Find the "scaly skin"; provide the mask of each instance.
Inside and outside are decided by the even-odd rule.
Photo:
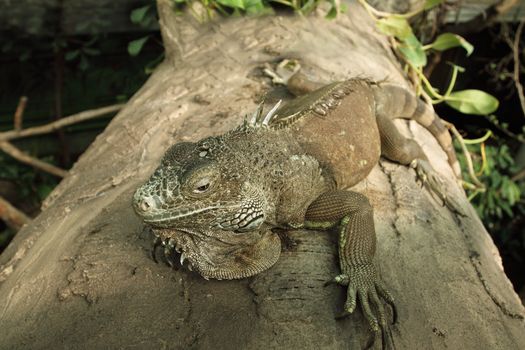
[[[170,148],[150,180],[136,191],[133,200],[134,208],[162,241],[168,255],[173,249],[181,253],[181,264],[187,258],[190,266],[205,278],[232,279],[252,276],[272,266],[280,255],[280,238],[270,230],[276,228],[338,229],[339,235],[339,252],[341,273],[333,281],[349,288],[343,314],[353,313],[358,301],[373,333],[367,346],[372,346],[376,336],[381,336],[384,349],[392,342],[381,298],[393,307],[394,300],[379,279],[374,262],[376,240],[372,208],[364,195],[344,189],[356,184],[367,176],[382,155],[402,164],[415,166],[418,176],[431,180],[428,187],[447,199],[421,149],[414,141],[402,137],[390,121],[395,117],[413,118],[432,132],[446,151],[453,166],[456,162],[448,133],[438,118],[410,93],[396,85],[378,84],[361,79],[353,79],[320,87],[297,72],[286,81],[292,92],[305,94],[263,116],[261,106],[250,121],[223,135],[204,139],[194,143],[179,143]]]

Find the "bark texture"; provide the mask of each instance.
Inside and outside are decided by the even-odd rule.
[[[194,273],[155,264],[149,256],[150,240],[130,206],[132,191],[152,173],[165,149],[173,143],[225,132],[240,122],[243,115],[253,111],[262,94],[271,87],[268,80],[260,75],[260,67],[265,63],[291,57],[300,58],[307,74],[324,82],[356,76],[404,82],[402,71],[383,37],[375,33],[373,23],[359,6],[350,2],[348,11],[333,22],[316,15],[306,18],[287,16],[230,19],[212,24],[198,24],[188,17],[175,17],[167,0],[158,0],[167,59],[86,152],[47,201],[43,213],[24,228],[0,258],[0,349],[102,348],[231,349],[360,349],[369,335],[360,312],[340,322],[333,319],[342,306],[346,295],[342,287],[323,287],[324,282],[338,272],[335,235],[326,232],[290,231],[281,258],[273,268],[252,278],[236,281],[206,281]],[[374,207],[378,242],[378,260],[383,279],[397,300],[400,321],[392,329],[398,349],[525,349],[524,309],[502,269],[498,251],[456,183],[442,151],[429,133],[413,123],[398,122],[403,132],[417,139],[458,200],[464,203],[468,218],[455,217],[416,183],[413,170],[383,160],[356,189],[368,196]]]

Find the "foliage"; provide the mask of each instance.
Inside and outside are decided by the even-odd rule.
[[[58,183],[55,177],[49,174],[35,171],[32,167],[22,164],[0,152],[0,163],[3,167],[0,167],[0,180],[8,181],[16,185],[19,190],[18,194],[23,199],[30,200],[34,204],[38,204],[47,197],[47,196]],[[53,163],[53,157],[46,157],[41,160]]]
[[[74,46],[70,44],[66,41],[60,41],[56,40],[55,42],[63,48],[65,49],[65,53],[64,57],[66,61],[79,62],[78,66],[82,71],[86,71],[90,65],[90,58],[94,56],[100,56],[100,49],[96,45],[99,38],[98,34],[92,37],[87,39],[87,41],[78,40]]]
[[[11,183],[17,188],[18,192],[17,202],[25,203],[25,209],[31,208],[31,211],[40,207],[40,204],[48,195],[58,183],[54,176],[44,173],[35,171],[33,168],[22,164],[0,152],[0,164],[3,164],[0,168],[0,180]],[[0,253],[5,248],[16,232],[8,228],[4,230],[0,230]],[[51,157],[47,157],[46,162],[52,160]]]
[[[486,186],[486,190],[478,189],[474,189],[470,192],[469,197],[481,218],[487,222],[492,224],[496,221],[500,220],[506,215],[511,218],[516,208],[525,204],[521,199],[521,194],[525,192],[525,183],[521,182],[517,182],[512,178],[519,170],[515,164],[509,148],[506,144],[502,143],[498,145],[482,145],[480,154],[475,153],[478,147],[474,145],[468,145],[470,153],[474,155],[474,159],[478,164],[482,164],[476,175]],[[462,163],[466,161],[462,154],[459,158]],[[468,173],[464,176],[468,177]]]
[[[301,15],[308,15],[314,10],[322,4],[328,4],[328,11],[325,18],[331,19],[335,18],[341,12],[346,11],[346,6],[337,0],[172,0],[174,4],[174,8],[178,11],[185,7],[189,8],[197,19],[205,21],[207,18],[201,18],[192,8],[199,7],[205,9],[208,18],[213,18],[216,13],[227,16],[230,15],[239,15],[243,14],[252,15],[260,15],[273,14],[274,8],[281,7],[288,8]]]
[[[525,201],[522,195],[525,190],[525,169],[521,169],[515,164],[509,148],[506,143],[510,140],[492,139],[490,146],[485,143],[492,133],[490,130],[485,136],[477,140],[463,140],[458,132],[459,142],[464,144],[465,153],[458,152],[458,157],[466,178],[464,184],[472,204],[494,238],[507,264],[521,265],[525,262],[522,256],[525,251],[525,231],[521,228],[525,222]],[[375,20],[379,31],[391,37],[391,42],[398,55],[405,63],[405,69],[414,84],[416,89],[426,100],[435,104],[442,102],[464,114],[480,115],[491,121],[498,130],[524,144],[525,134],[514,135],[492,114],[498,109],[499,101],[493,96],[481,90],[472,89],[453,91],[458,74],[465,69],[452,63],[452,72],[450,82],[445,92],[441,93],[433,87],[423,73],[423,69],[427,63],[427,55],[433,51],[442,51],[458,47],[464,49],[468,57],[475,49],[467,40],[457,34],[442,33],[433,42],[423,45],[414,34],[407,19],[423,11],[445,2],[441,0],[427,0],[424,7],[414,12],[400,15],[377,11],[364,0],[358,0]],[[481,169],[477,172],[469,171],[467,164],[474,162]]]
[[[492,139],[492,145],[467,145],[475,163],[482,165],[476,174],[485,185],[484,189],[477,188],[467,189],[471,203],[495,240],[501,252],[507,258],[506,263],[524,264],[523,255],[525,251],[525,231],[522,227],[525,223],[525,200],[522,196],[525,192],[525,181],[519,178],[520,170],[514,161],[511,151],[503,139]],[[466,160],[464,154],[458,153],[458,159],[465,170]]]
[[[394,46],[405,63],[407,70],[415,76],[416,89],[422,94],[421,87],[434,104],[443,102],[465,114],[487,115],[494,112],[498,107],[499,101],[489,94],[479,90],[452,91],[455,84],[457,73],[465,69],[453,65],[453,75],[449,87],[444,94],[440,94],[430,83],[423,73],[423,68],[427,63],[427,56],[430,50],[441,51],[457,47],[463,47],[469,56],[475,48],[458,34],[444,33],[440,35],[431,44],[423,45],[415,35],[408,21],[410,17],[440,4],[444,0],[427,0],[424,7],[419,10],[405,14],[392,14],[378,11],[373,8],[364,0],[359,0],[367,10],[376,20],[376,27],[383,33],[392,37]]]
[[[153,23],[157,23],[158,21],[155,4],[153,3],[133,9],[130,14],[130,21],[134,24],[144,29],[152,27]],[[140,54],[147,42],[152,41],[158,43],[162,49],[162,44],[155,40],[155,35],[149,34],[130,41],[128,44],[127,50],[129,55],[133,57],[137,56]],[[151,60],[145,65],[144,70],[146,74],[151,74],[156,66],[164,60],[164,51],[155,58],[156,59]]]
[[[54,36],[28,35],[24,33],[13,33],[4,37],[0,46],[0,51],[4,60],[0,68],[0,92],[0,110],[3,117],[0,121],[0,131],[8,130],[13,127],[12,116],[20,96],[28,96],[28,103],[23,116],[23,124],[25,128],[49,122],[56,103],[60,104],[65,115],[126,100],[141,87],[148,76],[143,72],[162,59],[160,46],[151,45],[148,49],[143,49],[138,57],[129,58],[125,48],[132,35],[125,33],[99,33],[64,36],[58,34]],[[9,195],[9,199],[14,206],[30,215],[35,214],[45,198],[58,183],[58,179],[17,162],[0,151],[0,181],[11,183],[18,193]],[[65,128],[67,144],[73,161],[105,126],[110,118],[105,118]],[[46,162],[54,163],[60,150],[56,139],[50,136],[42,136],[24,140],[16,144],[26,152]],[[0,220],[0,253],[16,233],[9,229]],[[56,69],[62,70],[60,101],[56,101]],[[158,42],[159,33],[152,33],[149,42]],[[60,164],[65,168],[71,164]]]
[[[148,4],[135,9],[130,13],[130,21],[134,24],[142,28],[146,28],[150,27],[152,23],[156,22],[156,17],[155,8],[153,4]],[[128,45],[128,53],[132,56],[137,56],[140,52],[146,43],[150,38],[150,34],[131,41]]]

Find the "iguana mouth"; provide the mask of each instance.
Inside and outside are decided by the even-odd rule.
[[[186,217],[188,217],[208,211],[219,208],[219,206],[211,206],[213,207],[197,208],[193,208],[180,210],[175,212],[176,213],[165,211],[160,213],[156,213],[148,215],[147,214],[143,216],[144,222],[150,225],[160,227],[169,228],[174,222]]]
[[[245,234],[238,234],[228,231],[217,230],[204,233],[185,229],[153,229],[154,234],[163,242],[165,257],[172,265],[174,252],[180,253],[180,263],[181,267],[188,260],[187,268],[195,271],[206,279],[239,279],[255,275],[271,267],[278,259],[281,249],[280,240],[277,235],[270,231],[252,232]]]
[[[187,220],[196,215],[219,209],[224,210],[235,210],[239,208],[239,205],[225,205],[220,203],[213,206],[200,207],[196,206],[196,207],[183,208],[176,210],[158,210],[152,213],[138,212],[142,217],[144,222],[153,227],[162,228],[167,228],[165,229],[176,227],[180,231],[184,231],[191,234],[196,234],[192,229],[179,229],[177,223],[183,220]]]

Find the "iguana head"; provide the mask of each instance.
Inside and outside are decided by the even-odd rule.
[[[186,142],[177,144],[168,149],[159,166],[149,180],[136,190],[133,199],[134,209],[162,240],[169,247],[181,252],[181,260],[188,259],[191,266],[206,278],[230,279],[247,277],[258,273],[270,267],[277,259],[280,253],[280,239],[264,226],[268,210],[268,202],[262,187],[254,185],[254,169],[246,164],[238,153],[230,150],[223,137],[212,137],[193,143]]]

